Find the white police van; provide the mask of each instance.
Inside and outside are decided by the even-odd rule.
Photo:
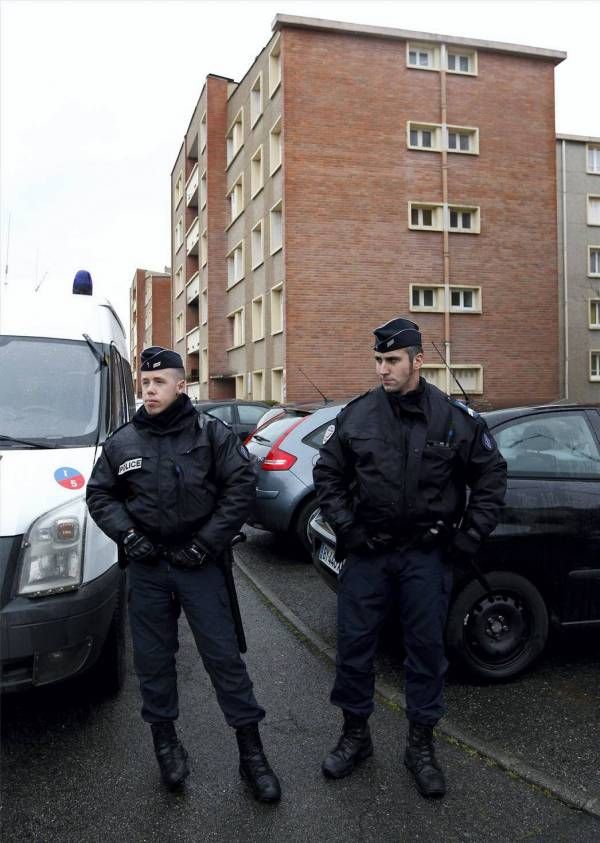
[[[86,483],[106,436],[129,419],[136,408],[124,328],[111,305],[90,294],[76,295],[18,294],[11,285],[0,292],[0,622],[1,690],[14,691],[57,682],[92,668],[96,677],[109,694],[119,690],[124,672],[124,577],[117,563],[117,546],[102,533],[89,516],[85,502]]]

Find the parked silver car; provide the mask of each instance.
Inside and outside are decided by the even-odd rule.
[[[246,442],[246,447],[257,459],[260,467],[258,476],[256,506],[248,521],[252,526],[269,531],[294,534],[308,555],[312,549],[308,531],[308,523],[317,508],[312,472],[327,430],[345,403],[330,404],[298,417],[288,414],[274,418],[268,423],[259,427]]]

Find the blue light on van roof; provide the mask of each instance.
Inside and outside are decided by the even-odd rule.
[[[85,270],[79,270],[75,275],[73,283],[73,294],[88,295],[92,295],[93,291],[93,284],[91,274]]]

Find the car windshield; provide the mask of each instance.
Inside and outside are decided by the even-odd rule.
[[[93,445],[97,442],[101,377],[98,362],[87,342],[44,338],[1,336],[0,344],[0,448],[14,447],[9,438],[55,447],[79,447]]]

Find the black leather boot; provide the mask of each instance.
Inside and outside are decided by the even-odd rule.
[[[188,756],[186,750],[178,739],[172,722],[151,723],[152,733],[156,757],[159,765],[162,779],[165,785],[172,791],[182,785],[189,774],[189,768],[187,762]]]
[[[429,798],[439,798],[445,796],[446,788],[444,776],[435,756],[433,737],[433,727],[410,722],[408,740],[404,758],[405,765],[414,777],[417,788],[422,795]]]
[[[356,764],[373,754],[373,748],[367,718],[354,715],[344,710],[344,724],[342,733],[335,748],[327,755],[322,764],[322,772],[326,777],[338,779],[349,775],[353,770]]]
[[[281,790],[279,781],[270,766],[264,752],[259,732],[258,724],[254,723],[236,729],[236,735],[240,757],[239,771],[241,776],[249,785],[256,799],[261,802],[273,803],[278,801],[281,797]]]

